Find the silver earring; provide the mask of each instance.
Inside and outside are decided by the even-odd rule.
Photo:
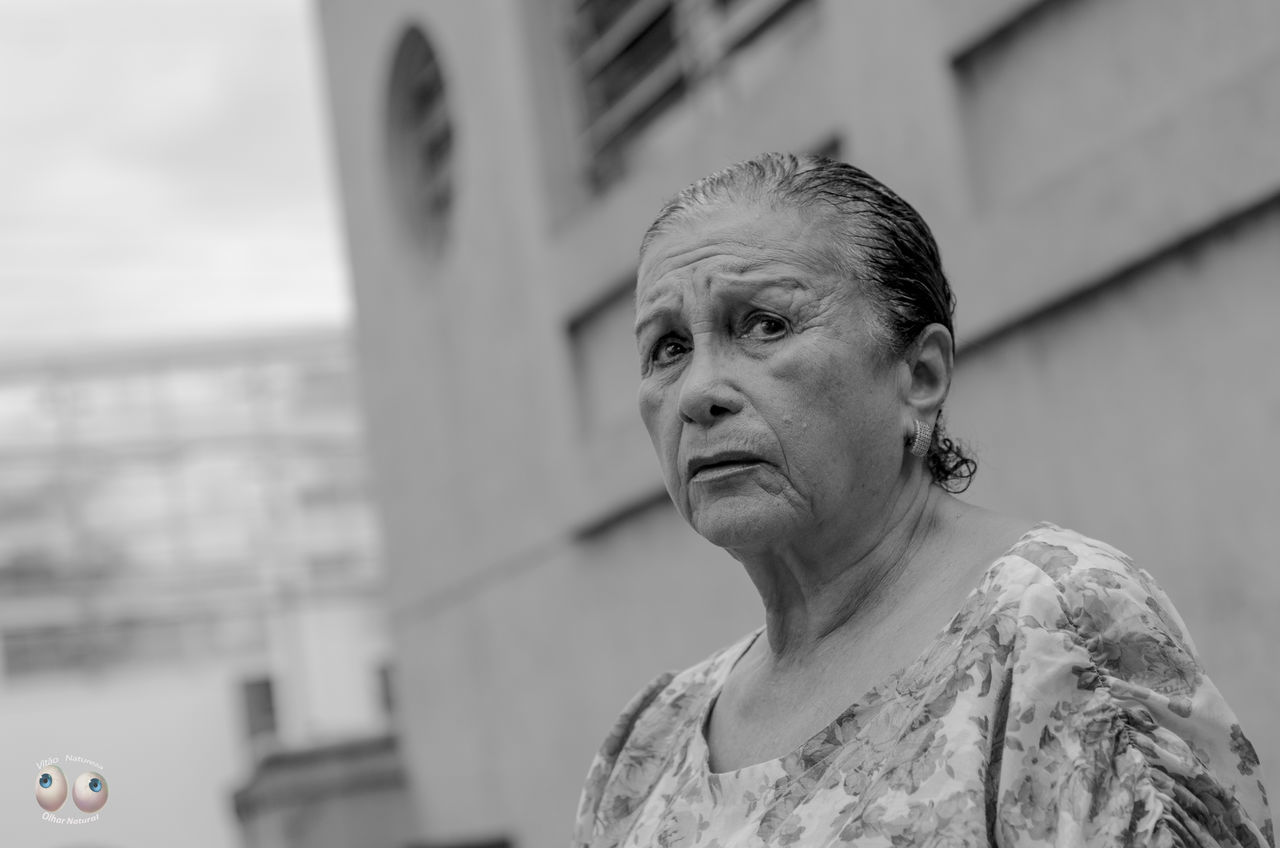
[[[918,419],[914,421],[915,431],[914,438],[911,442],[910,447],[910,452],[913,456],[920,457],[926,456],[932,443],[933,425],[928,423],[923,422]]]

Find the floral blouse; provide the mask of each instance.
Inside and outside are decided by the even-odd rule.
[[[703,724],[730,670],[760,630],[688,670],[661,675],[631,701],[592,764],[579,808],[573,846],[691,848],[766,846],[1275,846],[1257,755],[1219,692],[1204,674],[1184,625],[1161,589],[1122,552],[1046,522],[1032,529],[991,566],[949,626],[915,662],[890,677],[786,757],[723,773],[710,772]]]

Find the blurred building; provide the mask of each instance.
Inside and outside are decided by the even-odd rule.
[[[2,748],[35,759],[77,752],[103,763],[118,793],[145,791],[143,807],[120,798],[104,812],[104,823],[138,818],[132,838],[144,837],[148,817],[171,836],[177,821],[192,826],[189,844],[219,846],[239,843],[230,795],[256,770],[290,752],[374,737],[390,738],[388,634],[381,612],[383,572],[367,496],[366,464],[348,339],[342,331],[328,329],[0,362],[0,717]],[[159,779],[175,761],[187,763],[199,780]]]
[[[982,462],[971,500],[1072,527],[1126,549],[1163,583],[1192,628],[1206,664],[1268,763],[1280,758],[1277,600],[1280,586],[1270,535],[1280,508],[1280,484],[1263,466],[1280,417],[1280,383],[1269,372],[1280,300],[1280,6],[1265,0],[1210,6],[1191,0],[1117,3],[1106,0],[927,0],[903,4],[824,0],[433,0],[319,0],[358,314],[358,343],[392,586],[394,649],[401,672],[403,739],[424,838],[440,843],[506,836],[522,847],[564,844],[588,761],[625,700],[656,673],[697,661],[758,624],[760,602],[734,562],[687,530],[669,505],[634,405],[638,363],[631,339],[631,293],[639,238],[665,199],[702,174],[768,149],[832,152],[875,173],[917,206],[934,227],[958,295],[959,370],[947,411],[953,432],[974,444]]]

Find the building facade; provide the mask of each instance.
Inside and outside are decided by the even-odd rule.
[[[935,230],[958,298],[958,373],[946,408],[951,430],[975,446],[981,464],[969,500],[1074,528],[1124,548],[1162,583],[1189,624],[1208,668],[1268,763],[1280,756],[1280,683],[1271,654],[1280,626],[1272,612],[1280,587],[1268,537],[1280,512],[1280,484],[1261,466],[1280,417],[1280,385],[1267,368],[1280,301],[1280,6],[1259,0],[1211,8],[1192,1],[986,0],[877,3],[834,0],[439,0],[319,0],[355,294],[359,351],[393,597],[390,619],[402,690],[402,731],[423,838],[442,844],[503,836],[524,847],[564,844],[586,766],[622,704],[655,673],[693,663],[758,624],[760,602],[734,562],[689,531],[670,507],[634,403],[639,364],[631,340],[631,293],[639,238],[665,199],[699,176],[767,149],[831,152],[879,176],[920,210]]]
[[[219,847],[241,841],[231,797],[265,757],[391,733],[387,708],[388,632],[381,615],[383,571],[367,493],[365,453],[348,338],[342,329],[328,328],[0,361],[0,748],[20,761],[77,754],[98,761],[118,792],[93,825],[104,844],[164,844],[179,827],[189,845]],[[52,835],[26,794],[0,800],[5,834],[41,845]]]

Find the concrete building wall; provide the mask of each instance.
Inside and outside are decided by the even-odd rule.
[[[1280,420],[1280,381],[1270,371],[1275,349],[1275,320],[1280,314],[1280,202],[1273,200],[1156,255],[1079,296],[963,353],[950,406],[954,430],[971,435],[983,464],[969,497],[994,507],[1079,528],[1122,548],[1157,578],[1187,622],[1211,677],[1229,700],[1271,774],[1279,772],[1280,732],[1271,718],[1280,706],[1280,675],[1274,653],[1280,632],[1271,613],[1280,594],[1272,536],[1280,510],[1280,482],[1268,471],[1269,444]]]
[[[983,466],[970,499],[1071,526],[1127,549],[1166,586],[1194,632],[1209,668],[1269,763],[1280,757],[1280,738],[1267,725],[1280,706],[1272,648],[1280,639],[1280,622],[1266,614],[1280,592],[1265,536],[1277,511],[1277,486],[1261,466],[1280,408],[1265,354],[1276,309],[1276,201],[1280,188],[1280,7],[1260,0],[1209,10],[1200,4],[1055,0],[885,3],[803,2],[747,47],[698,72],[684,97],[631,142],[623,176],[598,192],[585,180],[581,104],[566,39],[571,4],[557,0],[401,0],[372,7],[353,0],[319,0],[352,262],[365,395],[393,590],[391,615],[401,690],[400,729],[424,838],[443,840],[510,834],[520,846],[563,845],[586,766],[621,704],[656,672],[692,663],[759,623],[759,601],[733,561],[686,529],[665,501],[651,448],[633,410],[636,381],[628,295],[639,237],[665,198],[699,175],[765,149],[817,150],[837,138],[843,155],[897,188],[933,224],[959,298],[960,368],[949,409],[954,431],[976,443]],[[387,87],[394,48],[407,25],[420,26],[438,53],[454,132],[454,204],[441,245],[406,223],[392,201],[397,177],[387,164]]]

